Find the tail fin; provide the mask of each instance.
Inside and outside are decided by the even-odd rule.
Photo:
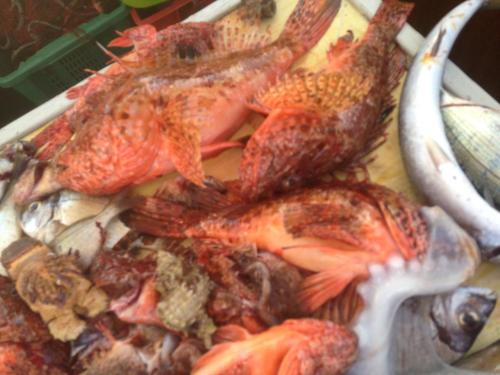
[[[280,37],[281,40],[287,40],[295,45],[300,54],[304,53],[315,45],[319,41],[326,31],[337,14],[340,8],[341,0],[300,0],[286,23],[283,31]]]
[[[393,40],[405,23],[414,6],[412,3],[407,3],[397,0],[383,0],[383,1],[371,21],[368,31],[366,35],[370,36],[375,32],[378,34],[382,33],[383,36],[389,40]]]
[[[149,197],[138,199],[137,203],[132,210],[124,214],[122,218],[126,225],[141,233],[152,235],[159,237],[184,237],[184,231],[201,220],[206,214],[198,210],[191,209],[183,205],[157,198]]]

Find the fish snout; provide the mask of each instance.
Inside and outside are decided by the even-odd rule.
[[[460,274],[465,279],[473,275],[476,268],[480,262],[480,255],[478,247],[474,239],[463,229],[445,212],[439,207],[422,207],[421,212],[427,225],[428,238],[427,261],[429,265],[440,266],[449,273],[456,272],[458,277]]]

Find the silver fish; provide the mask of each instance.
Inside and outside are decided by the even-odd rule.
[[[441,110],[445,126],[446,133],[457,160],[480,193],[500,206],[500,111],[455,97],[444,90],[441,101]]]
[[[462,353],[458,353],[446,346],[447,358],[442,357],[442,347],[436,347],[435,344],[440,341],[435,339],[436,335],[434,322],[429,320],[429,313],[436,307],[440,308],[440,302],[451,302],[455,299],[458,304],[448,309],[446,314],[448,323],[441,327],[443,335],[451,334],[456,342],[465,343],[459,350],[463,350],[477,334],[478,329],[482,328],[492,309],[491,305],[496,302],[489,289],[479,289],[475,291],[469,290],[469,287],[461,287],[448,294],[429,297],[419,297],[406,301],[397,312],[394,322],[393,348],[392,355],[397,368],[396,374],[405,375],[409,374],[422,375],[426,374],[445,375],[449,374],[464,375],[471,375],[488,374],[472,370],[461,369],[447,364]],[[458,328],[453,328],[454,322],[459,319],[461,305],[470,313],[478,316],[471,321],[476,323],[470,334],[468,329]],[[452,357],[447,354],[452,353]]]
[[[400,141],[403,153],[403,158],[408,172],[415,185],[420,189],[429,201],[444,208],[451,216],[475,237],[482,249],[484,257],[492,259],[500,249],[500,213],[481,197],[461,169],[453,154],[445,133],[440,107],[440,92],[445,63],[454,41],[466,23],[479,8],[484,4],[486,0],[468,0],[458,6],[440,21],[427,38],[408,72],[400,103]]]
[[[357,361],[348,373],[352,375],[370,374],[375,375],[386,375],[415,373],[422,374],[441,369],[441,365],[448,366],[439,358],[439,367],[434,363],[429,364],[423,361],[417,362],[413,372],[401,372],[401,359],[397,350],[406,343],[416,347],[420,344],[413,340],[408,343],[408,337],[401,341],[400,331],[394,327],[395,319],[402,303],[410,297],[439,294],[452,291],[474,274],[480,260],[478,249],[474,240],[461,228],[439,207],[423,207],[420,211],[429,229],[429,245],[426,253],[421,260],[416,259],[406,262],[401,258],[390,259],[387,265],[371,265],[370,270],[370,278],[358,287],[358,291],[363,298],[364,308],[355,322],[353,327],[359,339],[359,353]],[[426,349],[436,354],[430,333]],[[430,332],[428,317],[421,318]]]
[[[67,228],[76,223],[84,219],[98,215],[110,202],[110,198],[104,197],[93,197],[67,190],[54,194],[44,200],[33,202],[26,207],[21,216],[21,225],[23,230],[28,236],[41,241],[49,245],[55,238]]]
[[[79,256],[79,264],[84,269],[88,268],[98,251],[106,244],[107,228],[111,221],[121,213],[130,207],[130,200],[124,199],[121,193],[113,199],[100,214],[94,217],[83,220],[68,228],[56,237],[50,244],[50,245],[57,254],[65,254],[78,252]]]
[[[7,160],[11,160],[13,164],[4,170],[7,177],[1,181],[1,188],[2,197],[0,200],[0,256],[5,249],[12,243],[20,239],[23,233],[19,222],[20,208],[15,203],[13,199],[15,181],[22,173],[26,167],[33,153],[26,148],[23,143],[7,145],[8,152],[3,152],[3,156],[9,155],[9,157],[4,157],[0,158],[0,163]],[[7,276],[5,268],[0,263],[0,275]],[[3,166],[7,166],[6,162]]]

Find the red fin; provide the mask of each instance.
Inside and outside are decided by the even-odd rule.
[[[388,40],[393,40],[405,23],[415,4],[400,1],[398,0],[383,0],[376,13],[370,22],[365,38],[370,38],[374,35],[383,35]]]
[[[300,54],[310,49],[319,41],[326,31],[337,14],[340,8],[340,0],[320,0],[316,1],[300,1],[288,19],[280,38],[292,42]]]
[[[241,51],[260,48],[270,44],[272,40],[270,32],[262,31],[255,25],[249,25],[247,28],[242,25],[236,26],[232,26],[225,24],[216,27],[215,32],[215,36],[213,42],[215,51],[220,52],[230,52]]]
[[[218,363],[222,361],[220,360],[226,356],[224,355],[229,355],[232,353],[226,353],[232,348],[232,343],[222,343],[214,346],[206,353],[201,356],[195,363],[192,369],[191,374],[195,375],[214,374],[213,371],[207,370],[204,368],[210,368],[212,363]],[[225,366],[221,365],[221,370],[230,370],[231,362],[228,363],[229,369]],[[228,359],[224,362],[232,361],[232,359]],[[229,374],[232,372],[224,372],[225,373]],[[221,371],[217,373],[224,374]],[[214,367],[220,367],[214,365]]]
[[[214,143],[209,145],[205,145],[201,146],[202,159],[205,159],[217,156],[219,154],[224,151],[235,148],[242,148],[246,145],[239,141],[226,141],[224,142]]]
[[[327,58],[330,63],[334,63],[336,58],[338,58],[345,52],[351,48],[353,40],[353,34],[350,29],[345,35],[339,38],[335,44],[332,43],[327,53]]]
[[[184,237],[184,232],[187,228],[201,220],[206,214],[197,210],[191,209],[183,205],[171,202],[158,198],[149,198],[141,198],[134,206],[132,210],[122,216],[126,224],[139,232],[162,237]]]
[[[326,239],[335,239],[349,245],[356,247],[360,246],[360,242],[355,234],[350,229],[350,223],[354,223],[357,212],[348,213],[350,212],[340,211],[334,204],[300,204],[287,205],[283,211],[283,219],[286,230],[296,237],[314,237]]]
[[[338,142],[330,128],[336,124],[335,118],[322,118],[319,114],[312,112],[305,112],[299,109],[294,115],[290,110],[274,111],[252,136],[244,150],[240,167],[240,174],[242,194],[252,199],[258,197],[267,192],[272,192],[293,180],[298,183],[304,178],[321,173],[317,168],[322,167],[328,169],[331,157],[331,149]]]
[[[225,342],[229,342],[242,341],[251,338],[252,336],[246,329],[240,326],[236,325],[227,325],[218,329],[215,333],[213,338],[215,342],[220,343]]]
[[[359,275],[358,272],[353,272],[349,269],[349,265],[344,265],[346,266],[330,270],[324,271],[306,278],[303,283],[301,292],[299,294],[300,303],[305,311],[312,312],[316,310],[329,300],[337,296]]]
[[[73,135],[73,131],[70,126],[66,114],[62,114],[40,133],[31,140],[31,141],[39,150],[37,157],[41,161],[50,159],[55,155],[56,151],[70,140]]]
[[[212,212],[233,206],[236,203],[241,199],[230,192],[229,193],[224,182],[218,180],[208,175],[204,182],[205,186],[200,187],[181,177],[173,181],[169,181],[162,185],[155,194],[156,197],[164,198],[173,202],[177,202],[187,207],[208,212]]]
[[[201,161],[201,153],[199,125],[207,118],[204,118],[202,109],[196,106],[188,95],[179,94],[169,102],[163,116],[164,123],[162,127],[168,152],[171,160],[179,173],[197,185],[203,186],[204,174]]]
[[[157,36],[157,32],[155,27],[151,25],[147,24],[130,28],[123,31],[119,33],[120,36],[114,39],[108,43],[108,47],[129,47],[134,45],[136,51],[142,49],[147,49],[150,45],[156,41]]]

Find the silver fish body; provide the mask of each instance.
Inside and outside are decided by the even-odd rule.
[[[21,225],[25,233],[32,238],[40,240],[46,244],[50,244],[55,238],[67,228],[82,220],[98,215],[110,202],[110,198],[104,197],[93,197],[67,190],[63,190],[50,196],[44,200],[33,202],[26,207],[21,216]]]
[[[460,167],[454,156],[446,136],[440,108],[440,93],[445,63],[456,37],[473,14],[484,4],[486,0],[468,0],[455,8],[442,19],[429,35],[416,57],[407,75],[400,103],[399,121],[400,141],[406,168],[413,182],[430,202],[440,206],[475,237],[482,249],[485,257],[491,257],[500,247],[500,213],[480,196]]]
[[[439,207],[423,207],[420,211],[427,224],[429,235],[429,244],[426,252],[422,259],[416,259],[406,262],[401,258],[390,259],[386,265],[373,265],[369,267],[370,275],[368,280],[359,286],[357,290],[364,302],[364,307],[353,327],[359,339],[359,353],[357,361],[347,374],[354,375],[370,374],[374,375],[415,374],[424,374],[439,369],[443,362],[436,354],[431,334],[427,335],[429,341],[423,349],[428,350],[439,359],[438,366],[434,363],[417,362],[413,372],[401,372],[401,361],[397,350],[406,343],[420,348],[420,343],[414,341],[408,342],[408,336],[400,343],[400,330],[397,325],[398,311],[405,300],[412,297],[433,295],[452,291],[473,275],[480,261],[479,251],[473,238],[461,228]],[[423,322],[429,327],[429,317],[424,317]]]
[[[123,198],[123,195],[118,195],[96,216],[81,221],[71,226],[58,235],[50,244],[50,245],[57,254],[79,253],[79,265],[84,269],[88,268],[92,262],[98,251],[105,247],[106,241],[108,225],[122,212],[130,208],[129,201]],[[121,228],[121,224],[114,224]]]
[[[441,110],[445,126],[446,134],[456,158],[463,169],[480,193],[482,193],[500,208],[500,111],[457,98],[446,92],[443,92],[441,103]]]

